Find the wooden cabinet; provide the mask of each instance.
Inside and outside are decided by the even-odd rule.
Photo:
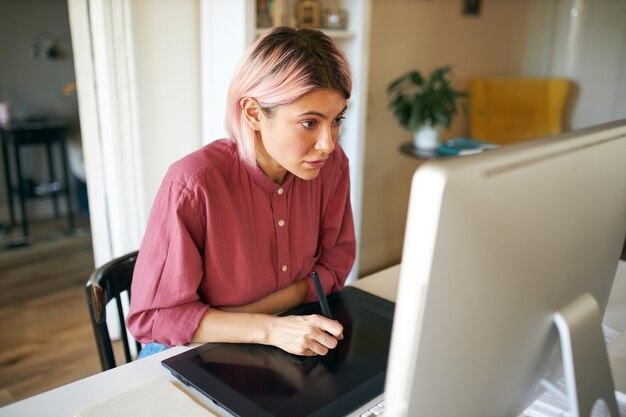
[[[224,125],[224,106],[229,83],[236,66],[247,48],[259,34],[266,30],[267,16],[259,21],[257,13],[257,0],[201,0],[201,42],[203,143],[226,136]],[[350,161],[351,189],[351,197],[358,245],[360,238],[366,117],[366,106],[368,79],[371,0],[318,0],[322,11],[327,8],[346,10],[347,16],[347,26],[345,30],[334,30],[322,29],[337,42],[344,51],[350,63],[353,75],[353,90],[340,137],[340,143]],[[296,23],[296,5],[299,0],[273,0],[273,13],[280,16],[281,23],[285,24]],[[358,278],[358,254],[359,250],[357,245],[357,260],[348,281]]]

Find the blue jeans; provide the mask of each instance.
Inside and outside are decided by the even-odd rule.
[[[141,359],[152,355],[157,353],[168,349],[168,347],[164,345],[154,342],[153,342],[144,346],[140,351],[137,357],[137,359]]]

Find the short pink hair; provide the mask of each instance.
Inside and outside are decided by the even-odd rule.
[[[254,131],[246,122],[240,104],[241,98],[248,97],[257,99],[265,114],[271,115],[271,110],[278,106],[292,103],[304,95],[316,89],[334,89],[340,92],[346,99],[350,99],[352,84],[350,68],[346,57],[329,37],[319,30],[278,27],[265,34],[250,46],[239,65],[231,82],[227,99],[226,126],[230,139],[236,143],[242,159],[250,165],[256,165]]]

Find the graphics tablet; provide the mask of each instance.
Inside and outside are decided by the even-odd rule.
[[[391,332],[394,303],[353,287],[347,287],[329,296],[328,301],[333,317],[344,326],[344,338],[327,356],[303,357],[290,354],[276,347],[253,344],[206,344],[162,361],[162,365],[171,370],[172,374],[186,384],[191,385],[236,416],[287,417],[341,416],[346,414],[375,397],[383,393]],[[321,314],[319,303],[308,303],[289,311],[285,315]]]

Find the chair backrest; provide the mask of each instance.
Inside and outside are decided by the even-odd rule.
[[[469,107],[470,111],[469,130],[471,137],[502,145],[557,134],[563,131],[564,113],[571,85],[569,80],[557,78],[511,78],[474,78],[469,81]]]
[[[130,290],[135,263],[138,252],[135,251],[112,260],[94,271],[91,275],[85,287],[88,306],[102,370],[108,370],[116,366],[113,348],[106,319],[106,306],[110,301],[115,300],[120,327],[126,363],[132,361],[129,342],[127,335],[122,304],[122,294],[126,293],[127,301],[130,301]],[[137,353],[142,346],[136,341]]]

